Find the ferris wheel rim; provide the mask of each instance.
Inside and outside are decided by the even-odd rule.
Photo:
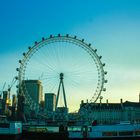
[[[71,43],[73,43],[86,50],[88,54],[92,55],[92,59],[93,59],[97,68],[99,78],[98,79],[96,90],[90,101],[93,102],[96,102],[100,96],[102,91],[105,90],[104,85],[105,82],[106,84],[105,76],[106,72],[104,70],[104,65],[101,61],[101,57],[96,53],[97,50],[92,48],[90,44],[85,43],[84,39],[81,40],[79,39],[75,36],[73,37],[68,35],[64,36],[61,36],[59,33],[58,36],[54,36],[50,35],[50,37],[45,39],[46,38],[41,38],[43,39],[39,42],[35,42],[35,44],[31,47],[29,47],[27,53],[23,53],[23,59],[21,60],[19,60],[20,66],[18,70],[18,74],[19,86],[21,89],[21,93],[19,94],[23,94],[22,87],[22,83],[25,78],[25,72],[27,64],[27,63],[31,58],[34,54],[35,53],[37,53],[37,51],[47,44],[57,42],[65,41]],[[27,93],[24,93],[24,96],[30,96],[25,94]],[[27,97],[31,99],[28,100],[31,100],[32,99],[29,97]],[[93,100],[94,98],[94,101]]]

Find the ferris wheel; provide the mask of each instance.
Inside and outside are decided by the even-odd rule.
[[[20,65],[17,69],[18,73],[18,77],[17,77],[19,84],[18,90],[18,94],[25,95],[25,101],[29,104],[31,108],[34,107],[38,107],[38,105],[31,97],[27,90],[25,90],[26,87],[24,81],[29,80],[38,80],[42,82],[43,88],[43,93],[53,93],[57,94],[59,82],[63,80],[63,84],[65,85],[65,98],[67,99],[68,107],[72,110],[78,109],[80,104],[81,100],[87,100],[91,102],[95,103],[101,95],[101,92],[106,90],[103,84],[107,82],[104,76],[108,73],[104,69],[105,64],[101,62],[102,56],[97,55],[97,49],[91,48],[91,44],[87,44],[83,39],[79,39],[75,36],[69,36],[68,34],[64,36],[59,34],[56,36],[49,35],[51,36],[47,38],[43,37],[41,41],[35,43],[32,47],[28,47],[28,51],[25,53],[23,53],[23,58],[19,61]],[[64,95],[60,94],[60,99],[59,103],[63,106],[62,99]],[[62,77],[63,74],[63,78]]]

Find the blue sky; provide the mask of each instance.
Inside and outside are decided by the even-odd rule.
[[[93,47],[97,48],[99,54],[103,56],[102,61],[106,63],[106,67],[105,68],[108,72],[107,78],[109,83],[106,85],[107,91],[103,93],[104,101],[108,98],[110,102],[119,102],[120,98],[122,98],[125,100],[138,101],[138,95],[140,91],[140,38],[140,1],[138,0],[19,0],[0,0],[0,65],[0,90],[6,80],[8,85],[12,80],[13,76],[17,75],[15,68],[19,66],[18,60],[22,58],[22,53],[26,51],[28,47],[33,44],[35,40],[40,40],[42,36],[47,37],[51,34],[59,34],[57,33],[76,35],[80,38],[84,38],[87,43],[91,43]]]

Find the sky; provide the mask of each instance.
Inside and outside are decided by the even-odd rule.
[[[63,35],[68,34],[73,36],[75,35],[79,38],[84,38],[86,43],[91,43],[93,47],[97,49],[97,53],[102,56],[102,62],[106,63],[105,69],[108,73],[106,77],[108,82],[105,86],[107,90],[102,93],[104,103],[108,98],[109,102],[120,102],[120,97],[125,101],[127,100],[136,102],[139,101],[140,83],[140,14],[140,0],[19,0],[0,0],[0,91],[2,88],[5,81],[6,83],[6,88],[10,84],[12,80],[17,74],[16,69],[19,65],[18,60],[22,59],[22,53],[27,51],[28,47],[33,45],[35,41],[39,41],[43,37],[47,37],[51,34],[56,35],[59,33]]]

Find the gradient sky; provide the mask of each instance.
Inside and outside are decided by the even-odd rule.
[[[109,102],[119,102],[121,97],[125,102],[125,100],[134,101],[138,101],[138,97],[140,90],[140,0],[19,0],[0,0],[0,91],[5,81],[6,81],[8,86],[12,82],[13,77],[17,75],[16,69],[19,65],[18,60],[22,58],[22,53],[27,50],[28,46],[33,45],[34,41],[39,40],[43,37],[47,37],[51,34],[56,34],[60,33],[64,35],[65,34],[76,35],[80,38],[84,38],[87,43],[91,43],[93,47],[97,48],[98,54],[103,56],[102,61],[106,63],[105,71],[108,71],[107,80],[108,78],[108,84],[106,85],[107,91],[104,93],[103,91],[103,103],[109,98]]]

